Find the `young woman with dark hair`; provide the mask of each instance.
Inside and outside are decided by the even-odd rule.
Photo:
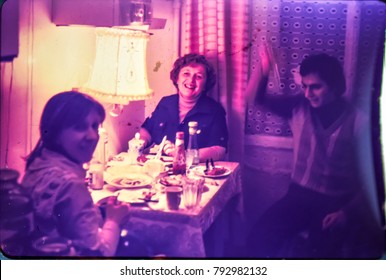
[[[40,138],[37,145],[27,159],[26,172],[21,184],[32,198],[35,218],[34,236],[61,237],[71,240],[77,255],[95,254],[105,256],[114,256],[120,237],[120,225],[127,219],[129,212],[129,205],[119,205],[112,201],[106,205],[105,219],[102,218],[99,208],[95,206],[85,183],[85,171],[82,166],[91,159],[99,139],[98,129],[105,117],[105,111],[101,104],[85,94],[70,91],[60,93],[52,97],[47,103],[43,111],[40,123]]]

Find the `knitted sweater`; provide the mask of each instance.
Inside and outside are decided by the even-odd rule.
[[[365,117],[357,110],[347,103],[341,108],[342,112],[326,129],[306,100],[294,107],[292,111],[292,117],[289,122],[293,133],[294,153],[294,163],[292,175],[292,180],[296,183],[312,190],[334,196],[347,195],[351,193],[360,186],[360,182],[358,176],[359,172],[358,167],[358,154],[360,147],[360,138],[363,134],[365,122]]]

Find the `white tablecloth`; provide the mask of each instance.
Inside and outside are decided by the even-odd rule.
[[[216,165],[221,165],[228,168],[232,171],[230,175],[222,178],[212,179],[206,178],[205,181],[208,190],[202,194],[202,198],[199,206],[194,211],[185,209],[183,203],[178,211],[167,210],[164,193],[160,195],[160,200],[158,204],[153,203],[151,208],[144,206],[139,207],[133,206],[131,209],[131,217],[128,223],[124,227],[131,233],[138,237],[150,247],[155,255],[161,254],[167,257],[181,257],[194,258],[217,257],[225,257],[225,253],[229,257],[226,246],[234,246],[238,242],[243,240],[242,224],[242,216],[241,176],[239,164],[232,162],[217,162]],[[111,194],[111,190],[107,186],[102,190],[96,191],[92,191],[92,196],[95,202],[102,198]]]

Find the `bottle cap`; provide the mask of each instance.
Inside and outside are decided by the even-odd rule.
[[[198,122],[196,121],[190,121],[188,124],[189,127],[192,127],[197,128],[198,126]]]
[[[179,130],[176,134],[176,139],[184,139],[184,132],[180,131]]]

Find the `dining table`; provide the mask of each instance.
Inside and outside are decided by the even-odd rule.
[[[227,172],[221,176],[207,176],[200,174],[203,179],[203,186],[201,198],[196,207],[187,209],[182,199],[178,210],[170,210],[167,205],[165,190],[166,186],[160,185],[160,180],[152,181],[149,185],[136,187],[131,190],[123,190],[127,193],[132,191],[137,194],[151,190],[156,190],[157,194],[149,201],[136,201],[130,204],[130,217],[123,227],[123,231],[137,237],[150,248],[153,256],[162,256],[168,258],[219,258],[234,257],[234,250],[243,244],[243,207],[240,164],[236,162],[218,161],[214,165],[224,167]],[[118,175],[123,176],[143,173],[142,165],[127,165],[123,164],[115,168],[115,175],[107,167],[105,173],[105,183],[102,189],[98,190],[90,189],[93,200],[97,205],[109,196],[115,195],[121,190],[112,182],[111,178]]]

